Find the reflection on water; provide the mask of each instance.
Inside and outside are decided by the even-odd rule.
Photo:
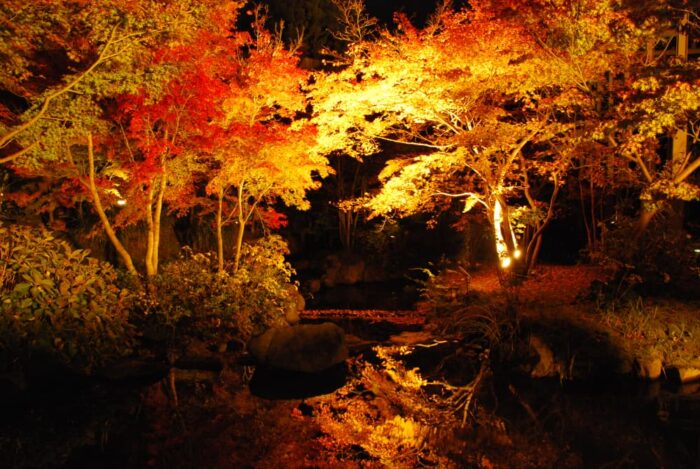
[[[562,383],[553,379],[533,380],[521,377],[510,377],[500,383],[501,408],[500,413],[516,425],[531,427],[533,431],[544,430],[551,434],[560,446],[571,448],[581,455],[584,467],[629,467],[642,468],[673,467],[699,467],[700,423],[700,407],[695,407],[695,413],[679,413],[662,420],[664,402],[683,400],[700,403],[700,394],[680,394],[680,392],[698,391],[695,386],[675,390],[667,389],[660,383],[644,383],[630,379],[621,379],[604,382]],[[532,412],[526,411],[526,405]]]
[[[241,399],[251,402],[236,404],[252,410],[278,399],[298,399],[334,391],[346,381],[347,369],[342,365],[314,376],[257,369],[250,384],[251,396],[224,387],[218,379],[206,384],[198,382],[178,384],[182,402],[195,395],[204,403],[202,408],[182,408],[176,411],[167,399],[167,386],[154,377],[147,381],[126,383],[67,379],[44,383],[28,392],[0,396],[0,468],[43,467],[146,467],[153,452],[164,444],[181,444],[176,438],[185,438],[182,444],[206,445],[207,441],[188,441],[183,435],[194,428],[193,420],[213,423],[212,431],[219,432],[214,423],[221,418],[237,428],[243,424],[220,402]],[[492,387],[480,396],[480,402],[506,422],[507,429],[531,435],[533,443],[545,433],[564,454],[574,452],[580,456],[581,467],[699,467],[700,423],[700,383],[673,388],[663,383],[643,383],[633,380],[602,378],[581,382],[561,382],[557,379],[534,379],[506,372],[494,375]],[[356,337],[372,341],[383,341],[390,335],[415,326],[364,321],[358,317],[346,325]],[[439,362],[459,344],[444,343],[445,351],[437,348],[421,350],[408,365],[428,368],[436,363],[449,368],[450,363]],[[369,351],[360,359],[372,360]],[[172,421],[181,422],[182,426],[172,426]]]

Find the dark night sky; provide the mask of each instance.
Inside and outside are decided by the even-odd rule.
[[[285,23],[285,36],[287,40],[293,40],[295,32],[299,30],[304,30],[307,51],[313,55],[324,47],[334,48],[331,31],[335,26],[333,8],[331,4],[332,0],[262,0],[270,9],[271,24],[283,19]],[[393,22],[392,18],[395,12],[403,12],[415,25],[422,27],[434,11],[439,0],[404,0],[400,1],[386,0],[364,0],[368,14],[377,18],[381,24],[391,28]],[[247,28],[248,17],[244,14],[241,20],[240,27]],[[454,0],[454,6],[459,7],[465,4],[467,0]]]
[[[390,23],[394,12],[399,11],[407,14],[410,19],[418,25],[422,25],[425,21],[435,9],[436,0],[405,0],[401,1],[383,0],[366,0],[367,10],[371,15],[376,17],[383,23]]]
[[[376,17],[383,23],[391,23],[394,12],[403,12],[411,19],[413,23],[419,26],[423,26],[425,22],[435,10],[437,4],[442,0],[404,0],[400,1],[384,0],[365,0],[367,10],[371,15]],[[466,0],[453,0],[453,4],[455,8],[460,8],[466,4]]]

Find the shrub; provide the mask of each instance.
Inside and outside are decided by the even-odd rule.
[[[0,291],[2,298],[0,305],[0,349],[4,355],[4,362],[0,366],[7,368],[13,362],[20,364],[36,352],[47,353],[75,370],[86,372],[115,358],[130,353],[135,332],[128,322],[129,291],[116,287],[117,274],[111,265],[90,257],[87,250],[75,250],[66,242],[56,238],[46,230],[24,226],[0,224]]]
[[[150,296],[142,298],[143,326],[147,335],[174,344],[185,345],[194,339],[219,344],[233,340],[244,342],[272,326],[284,324],[285,312],[295,299],[289,287],[293,271],[284,258],[288,248],[280,236],[270,236],[253,243],[244,245],[239,270],[233,273],[229,264],[224,272],[217,272],[214,253],[195,253],[189,248],[183,249],[180,258],[163,266],[160,273],[152,282]]]
[[[458,264],[452,268],[445,268],[436,274],[427,269],[422,270],[428,277],[420,283],[421,301],[418,308],[424,310],[428,321],[438,335],[456,338],[469,346],[463,349],[468,353],[472,350],[511,348],[517,331],[518,323],[514,310],[508,305],[494,300],[486,295],[481,295],[470,289],[471,276],[464,266]]]
[[[664,212],[658,214],[643,234],[638,233],[635,220],[620,217],[616,229],[610,231],[606,242],[604,261],[613,268],[614,274],[604,293],[612,300],[620,298],[625,299],[632,293],[659,294],[675,293],[692,294],[697,290],[699,260],[695,252],[691,236],[668,220]]]
[[[420,287],[420,291],[423,302],[422,306],[427,308],[431,314],[439,318],[449,316],[460,310],[465,308],[470,302],[471,296],[470,288],[471,276],[463,265],[457,265],[454,269],[446,268],[437,274],[433,274],[429,269],[422,269],[422,272],[428,277],[424,280],[418,280]]]

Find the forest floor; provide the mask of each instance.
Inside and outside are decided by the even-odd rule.
[[[543,265],[520,285],[505,292],[500,286],[496,270],[488,270],[474,273],[471,277],[470,288],[475,293],[485,295],[493,302],[504,302],[508,296],[514,301],[520,318],[526,320],[560,322],[605,335],[613,346],[633,359],[658,360],[663,366],[662,373],[674,368],[698,368],[700,380],[700,302],[696,300],[686,300],[669,297],[650,297],[630,296],[620,301],[611,301],[591,292],[590,285],[595,282],[602,284],[610,281],[609,275],[601,268],[583,265],[569,266]],[[612,289],[624,287],[612,285]]]

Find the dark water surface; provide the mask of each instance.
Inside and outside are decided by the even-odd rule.
[[[700,386],[673,389],[661,383],[642,383],[633,380],[615,379],[573,383],[550,379],[535,380],[512,374],[494,375],[491,395],[482,397],[482,403],[502,418],[509,427],[534,434],[546,434],[561,448],[566,448],[580,455],[582,467],[667,467],[690,468],[699,467],[700,423]],[[153,376],[139,381],[111,382],[70,378],[49,380],[34,386],[24,393],[5,393],[0,396],[0,468],[57,467],[123,468],[161,466],[152,460],[152,446],[160,443],[148,440],[160,418],[153,407],[144,406],[144,392],[166,386],[165,376]],[[265,370],[257,370],[251,383],[252,397],[262,403],[280,399],[300,399],[308,395],[331,392],[343,383],[346,377],[344,366],[312,378],[294,375],[287,378]],[[375,326],[358,321],[339,321],[350,333],[366,340],[383,341],[391,334],[416,327],[395,325],[378,334]],[[198,384],[181,384],[181,393],[199,393],[214,399],[213,388]],[[367,297],[377,305],[376,296],[368,293]]]

